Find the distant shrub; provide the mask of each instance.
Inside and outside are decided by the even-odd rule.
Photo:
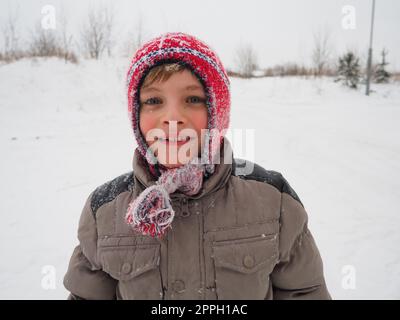
[[[375,82],[378,83],[388,83],[391,76],[391,74],[386,70],[386,66],[389,64],[386,60],[386,56],[388,53],[384,48],[381,53],[382,59],[380,63],[375,66],[375,68],[373,76]]]
[[[279,77],[290,76],[309,76],[313,74],[312,69],[306,67],[302,65],[299,65],[295,63],[285,63],[287,64],[280,65],[276,65],[273,67],[268,68],[264,69],[264,76],[268,77],[281,76]]]
[[[351,88],[356,89],[360,80],[361,76],[360,66],[359,59],[353,52],[349,51],[341,57],[339,58],[338,69],[337,74],[338,72],[338,78],[335,80],[341,82],[345,85]]]

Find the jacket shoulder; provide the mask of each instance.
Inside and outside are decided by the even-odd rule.
[[[90,204],[92,212],[96,219],[96,213],[99,208],[105,204],[110,202],[114,200],[118,195],[126,191],[132,190],[134,183],[134,175],[132,170],[115,178],[101,185],[94,190],[92,194]]]
[[[266,183],[274,187],[282,193],[285,193],[289,195],[297,201],[304,207],[300,199],[297,194],[284,177],[280,172],[265,169],[261,166],[248,160],[238,158],[234,158],[233,163],[232,174],[243,179],[248,180],[255,180],[261,182]],[[252,168],[251,172],[248,173],[247,170],[243,170],[243,168]]]

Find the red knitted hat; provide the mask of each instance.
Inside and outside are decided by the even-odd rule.
[[[127,75],[128,111],[135,137],[138,144],[139,151],[143,157],[149,161],[148,148],[147,144],[140,130],[139,123],[139,95],[140,88],[144,80],[150,69],[160,64],[176,62],[184,65],[194,73],[202,84],[205,90],[208,112],[208,124],[207,129],[217,129],[219,133],[218,145],[222,141],[224,132],[229,126],[230,104],[230,82],[226,72],[220,60],[215,52],[206,44],[193,36],[179,32],[164,34],[149,41],[136,51],[133,58]],[[207,156],[211,160],[214,153],[215,141],[209,141]],[[211,135],[210,140],[216,137]]]

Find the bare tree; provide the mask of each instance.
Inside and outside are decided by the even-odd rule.
[[[258,66],[257,57],[257,56],[254,49],[253,48],[250,44],[245,44],[247,45],[242,45],[238,47],[236,53],[236,58],[235,56],[237,66],[239,73],[240,74],[244,77],[251,77],[254,70],[256,70]]]
[[[12,60],[16,59],[19,54],[19,35],[17,27],[18,20],[19,8],[18,7],[13,11],[9,10],[8,16],[5,22],[2,27],[3,41],[4,46],[3,51],[3,56],[5,60]]]
[[[69,33],[68,26],[68,20],[64,10],[63,10],[59,20],[60,39],[60,43],[62,50],[62,54],[64,58],[65,63],[67,63],[68,59],[70,61],[77,62],[76,56],[75,55],[72,50],[72,46],[73,38],[72,34]]]
[[[114,16],[115,18],[114,12],[112,8],[109,7],[104,9],[104,18],[105,30],[105,34],[106,44],[105,45],[109,58],[112,54],[112,48],[113,48],[115,44],[115,40],[113,40],[114,22]]]
[[[87,19],[84,24],[81,34],[83,48],[88,54],[92,58],[98,59],[102,54],[106,49],[110,56],[113,45],[112,36],[114,22],[113,15],[112,11],[107,7],[100,7],[89,10]]]
[[[320,76],[324,74],[328,66],[331,55],[331,51],[330,40],[331,34],[329,30],[325,28],[324,30],[320,30],[313,35],[314,41],[314,48],[312,54],[312,59],[313,65],[315,69],[315,75]]]
[[[141,47],[144,41],[145,36],[144,32],[143,21],[141,16],[139,16],[138,20],[135,27],[133,31],[128,33],[128,39],[123,49],[123,51],[124,55],[129,56],[133,55],[134,52],[140,47]]]
[[[44,29],[39,21],[32,33],[31,31],[31,41],[29,51],[29,55],[34,56],[42,57],[59,56],[60,54],[60,47],[59,40],[57,37],[55,30],[51,29]]]

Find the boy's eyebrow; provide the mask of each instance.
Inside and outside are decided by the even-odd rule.
[[[143,92],[152,91],[162,91],[158,89],[159,88],[153,87],[149,86],[151,87],[143,87],[141,91]]]
[[[142,92],[157,91],[162,91],[156,87],[148,86],[150,87],[144,87],[142,88]],[[197,85],[193,84],[194,85],[190,85],[183,89],[186,90],[192,90],[203,89],[202,86]]]
[[[203,89],[202,86],[196,85],[190,85],[185,88],[187,90],[192,90]]]

